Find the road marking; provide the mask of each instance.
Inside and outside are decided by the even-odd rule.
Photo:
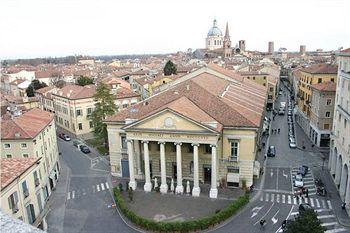
[[[270,176],[272,177],[274,175],[273,170],[273,168],[271,168]]]
[[[269,200],[269,194],[267,192],[265,195],[265,201],[268,202]]]
[[[94,185],[92,186],[93,192],[94,194],[96,191],[96,189]]]
[[[71,192],[68,192],[67,196],[67,200],[71,199],[70,198],[70,196]]]
[[[264,200],[263,193],[260,197],[260,201],[263,201]]]
[[[318,199],[314,199],[316,200],[316,204],[317,208],[320,208],[321,207]]]
[[[274,194],[271,194],[271,202],[275,201],[274,200]]]
[[[283,169],[283,175],[287,180],[288,178],[288,174],[285,174]]]
[[[312,184],[310,185],[305,185],[303,186],[307,188],[314,187],[314,185]]]
[[[321,223],[321,226],[330,226],[335,225],[338,223],[336,222],[330,222],[328,223]]]
[[[336,229],[326,230],[325,233],[336,233],[346,231],[349,229],[342,228],[338,228]]]
[[[298,212],[292,212],[291,215],[293,216],[298,214]]]
[[[285,195],[282,195],[282,203],[285,203]]]
[[[327,202],[330,210],[331,209],[332,209],[331,201],[329,200],[327,200]]]
[[[278,222],[278,218],[275,218],[277,214],[278,214],[280,210],[278,210],[272,218],[271,220],[273,223],[273,225],[277,223]]]
[[[105,190],[104,184],[102,182],[101,184],[101,189],[104,190]]]
[[[289,213],[286,218],[286,219],[290,219],[289,218],[293,210],[294,206],[292,204],[292,206]],[[280,226],[277,231],[275,233],[283,232],[283,231]]]
[[[86,195],[85,189],[82,190],[83,193],[81,194]]]
[[[72,191],[72,197],[70,198],[74,199],[75,197],[75,191]]]
[[[264,219],[269,212],[271,210],[275,203],[272,203],[272,204],[269,209],[265,214],[265,215],[261,217],[262,218],[258,220],[254,225],[254,226],[259,223],[262,219]]]
[[[322,200],[322,206],[323,208],[327,208],[325,200]]]
[[[308,198],[306,198],[304,199],[305,203],[308,203],[308,201],[309,203]]]
[[[318,213],[327,211],[331,211],[328,209],[315,209],[314,211]]]
[[[288,195],[288,204],[289,204],[293,203],[291,201],[291,197],[292,196]]]
[[[278,167],[277,169],[277,173],[276,184],[276,188],[278,191],[278,179],[279,175],[278,177],[279,169]]]
[[[98,191],[99,193],[100,189],[99,185],[96,185],[97,189],[97,193]]]
[[[294,205],[297,205],[297,199],[295,198],[293,198],[293,201]]]
[[[310,198],[310,203],[313,208],[314,206],[314,202],[313,198]]]
[[[261,206],[258,206],[254,207],[251,211],[253,212],[251,218],[255,217],[258,213],[264,206],[265,205]]]
[[[106,188],[107,189],[109,189],[109,186],[107,182],[105,182]]]
[[[336,216],[334,215],[324,215],[320,216],[317,216],[318,220],[319,219],[332,218]]]

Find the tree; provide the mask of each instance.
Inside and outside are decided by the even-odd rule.
[[[93,84],[93,79],[85,76],[80,76],[77,81],[77,84],[81,86],[83,86]]]
[[[108,145],[107,130],[107,125],[102,121],[108,116],[110,116],[114,114],[116,110],[116,106],[114,102],[114,98],[112,93],[111,93],[110,89],[106,84],[102,83],[100,83],[97,87],[96,92],[94,96],[94,100],[96,101],[95,108],[94,112],[92,113],[92,117],[94,128],[94,133],[98,138],[103,139],[104,139],[106,147]]]
[[[298,233],[302,232],[315,233],[322,233],[326,230],[322,225],[321,227],[321,222],[318,218],[317,220],[317,215],[315,211],[311,209],[310,210],[306,210],[302,213],[294,220],[286,225],[285,232],[290,233]]]
[[[177,69],[175,65],[172,61],[169,60],[166,64],[163,71],[165,73],[163,74],[167,76],[170,75],[175,74],[177,73]]]
[[[39,88],[47,87],[46,83],[42,82],[41,82],[38,80],[34,79],[31,83],[26,90],[27,96],[30,97],[34,97],[35,91],[36,90],[41,89]]]

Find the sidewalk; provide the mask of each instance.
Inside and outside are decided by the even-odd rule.
[[[66,195],[70,180],[70,170],[65,163],[63,159],[61,159],[61,173],[58,182],[56,186],[56,190],[52,192],[52,193],[47,204],[49,208],[49,211],[47,215],[47,219],[48,227],[47,231],[55,233],[64,233],[63,228],[65,214],[66,206]],[[50,211],[54,209],[56,211]]]

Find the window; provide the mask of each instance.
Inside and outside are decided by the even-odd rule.
[[[16,191],[15,192],[11,194],[8,198],[8,200],[9,208],[12,209],[13,214],[14,213],[18,212],[19,208],[18,210],[18,204],[17,206],[18,200],[18,195]]]
[[[26,206],[27,214],[29,223],[31,224],[35,222],[35,213],[33,204],[30,204]]]
[[[255,76],[254,75],[253,80],[255,80]]]
[[[6,157],[7,158],[12,158],[12,155],[11,154],[7,154]]]
[[[25,143],[21,143],[21,148],[23,149],[27,148],[27,144]]]
[[[324,130],[329,130],[330,129],[330,125],[328,124],[324,124]]]
[[[318,83],[321,83],[322,81],[322,79],[320,78],[318,78]]]
[[[346,129],[347,125],[347,121],[344,117],[344,129]]]
[[[11,144],[7,143],[5,143],[4,146],[5,149],[10,149],[11,148]]]
[[[239,167],[232,166],[228,166],[227,168],[227,172],[230,173],[234,173],[239,174]]]
[[[128,106],[128,104],[123,104],[122,106],[123,108],[127,108]]]
[[[83,129],[82,123],[78,123],[78,129],[81,130]]]
[[[331,78],[331,82],[334,82],[334,78]]]
[[[126,136],[121,136],[121,139],[122,149],[127,149],[127,145]]]
[[[330,118],[330,112],[328,110],[325,114],[326,119],[327,118]]]
[[[263,86],[266,86],[266,83],[263,83]]]
[[[24,154],[22,155],[24,158],[28,158],[30,156],[28,154]]]
[[[238,160],[239,148],[239,142],[236,140],[230,142],[231,146],[231,150],[230,159],[236,161]]]
[[[77,109],[76,112],[77,117],[78,116],[82,116],[82,110],[81,109]]]
[[[332,101],[332,99],[327,99],[326,101],[326,105],[331,105]]]
[[[266,80],[266,76],[264,76],[263,79]]]
[[[270,92],[273,92],[273,87],[270,87]]]
[[[92,128],[93,128],[93,122],[91,121],[89,121],[89,127]]]
[[[209,144],[205,144],[204,147],[205,145],[205,153],[207,154],[211,154],[211,148]]]
[[[92,113],[92,108],[87,108],[87,114],[89,117]]]
[[[23,194],[25,198],[29,196],[29,191],[27,186],[27,182],[25,180],[23,183],[22,181],[22,186]]]
[[[33,176],[34,181],[35,185],[35,187],[39,186],[40,182],[38,176],[37,171],[34,171]]]

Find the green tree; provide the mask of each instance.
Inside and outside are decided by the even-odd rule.
[[[33,80],[26,90],[27,96],[29,97],[33,97],[35,93],[35,90],[37,90],[44,87],[47,87],[46,83],[42,82],[39,82],[41,81],[34,79],[36,80]]]
[[[287,225],[285,231],[285,232],[290,233],[298,233],[302,232],[315,233],[322,233],[326,230],[325,227],[321,226],[321,222],[318,218],[317,220],[317,215],[315,211],[313,210],[307,210],[302,213],[294,220],[288,224]]]
[[[169,60],[166,64],[163,71],[165,73],[163,74],[167,76],[170,75],[175,74],[177,73],[177,69],[175,64],[171,61]]]
[[[96,92],[94,96],[94,100],[96,101],[95,108],[94,112],[92,113],[92,117],[94,128],[94,133],[98,138],[103,139],[104,139],[105,143],[106,148],[108,144],[107,131],[107,127],[105,123],[102,121],[108,116],[114,115],[113,114],[117,111],[116,106],[114,102],[114,97],[110,90],[110,89],[106,84],[102,83],[100,83],[97,87]]]
[[[90,85],[88,84],[93,84],[93,79],[85,76],[80,76],[77,81],[77,84],[81,86]]]

